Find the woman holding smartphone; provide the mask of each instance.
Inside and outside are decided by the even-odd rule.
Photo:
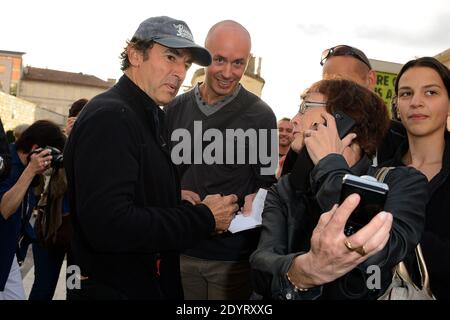
[[[398,75],[395,86],[397,113],[407,131],[407,141],[400,147],[393,160],[388,165],[413,167],[420,171],[427,177],[428,183],[429,198],[426,209],[426,218],[425,229],[420,242],[429,273],[431,289],[437,299],[450,299],[450,155],[450,134],[447,127],[447,120],[450,107],[450,72],[448,68],[437,60],[429,56],[410,61],[405,64]],[[414,254],[409,259],[408,269],[418,284],[420,276],[414,264]]]
[[[391,170],[385,178],[389,191],[383,211],[375,215],[368,224],[352,235],[346,236],[344,231],[347,220],[360,201],[359,195],[350,195],[339,208],[335,204],[339,202],[342,179],[345,174],[362,175],[375,175],[376,169],[370,166],[370,161],[387,130],[389,123],[386,106],[377,95],[353,82],[345,80],[323,80],[314,84],[306,91],[298,114],[294,119],[294,148],[303,153],[305,146],[314,166],[312,171],[299,176],[295,171],[282,177],[269,191],[266,197],[260,241],[257,249],[251,257],[251,263],[255,271],[255,292],[267,298],[282,299],[376,299],[383,294],[391,282],[393,267],[415,248],[420,239],[424,224],[426,195],[426,178],[414,168],[402,167]],[[332,114],[340,110],[356,122],[351,132],[341,140]],[[372,274],[370,266],[376,266],[379,271],[377,284],[371,284],[369,278]],[[305,180],[298,184],[300,177]]]

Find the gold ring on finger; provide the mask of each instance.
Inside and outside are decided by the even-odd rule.
[[[345,245],[348,250],[352,252],[355,251],[355,250],[352,245],[350,241],[346,239],[344,242]]]
[[[363,246],[358,247],[353,250],[355,251],[362,256],[365,256],[367,253],[365,249],[365,248],[364,244]]]

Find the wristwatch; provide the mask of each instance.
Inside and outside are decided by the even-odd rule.
[[[0,175],[2,174],[5,168],[5,165],[4,160],[2,156],[0,156]]]

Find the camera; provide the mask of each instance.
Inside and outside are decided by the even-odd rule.
[[[0,176],[2,176],[6,168],[5,162],[2,156],[0,156]]]
[[[343,178],[341,191],[340,204],[351,194],[356,193],[360,196],[360,201],[357,207],[352,213],[347,221],[344,231],[345,235],[349,236],[353,234],[370,222],[372,218],[380,212],[384,210],[384,206],[389,189],[388,185],[377,181],[374,177],[368,176],[361,176],[361,177],[349,174],[346,174]]]
[[[51,163],[52,164],[50,164],[52,168],[58,169],[63,167],[63,156],[62,152],[58,149],[54,147],[49,146],[45,146],[47,147],[37,149],[31,152],[30,155],[33,154],[39,153],[45,150],[50,150],[49,156],[50,155],[52,156]]]

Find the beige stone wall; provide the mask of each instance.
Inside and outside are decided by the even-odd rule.
[[[435,56],[434,57],[449,68],[450,70],[450,48],[440,53]]]
[[[245,88],[259,97],[261,97],[264,83],[246,75],[244,75],[241,80],[240,82]]]
[[[53,121],[60,125],[63,125],[65,121],[71,104],[75,101],[81,98],[85,98],[90,99],[100,93],[105,91],[107,89],[92,87],[88,87],[73,85],[34,81],[22,80],[20,85],[20,89],[18,96],[34,103],[39,107],[36,115],[36,119],[48,119]]]
[[[450,56],[447,60],[443,61],[441,61],[443,64],[447,66],[447,68],[449,68],[450,70]]]
[[[17,125],[22,124],[32,124],[36,120],[35,116],[36,108],[35,104],[2,92],[0,92],[0,116],[5,129],[5,131],[14,129]]]

